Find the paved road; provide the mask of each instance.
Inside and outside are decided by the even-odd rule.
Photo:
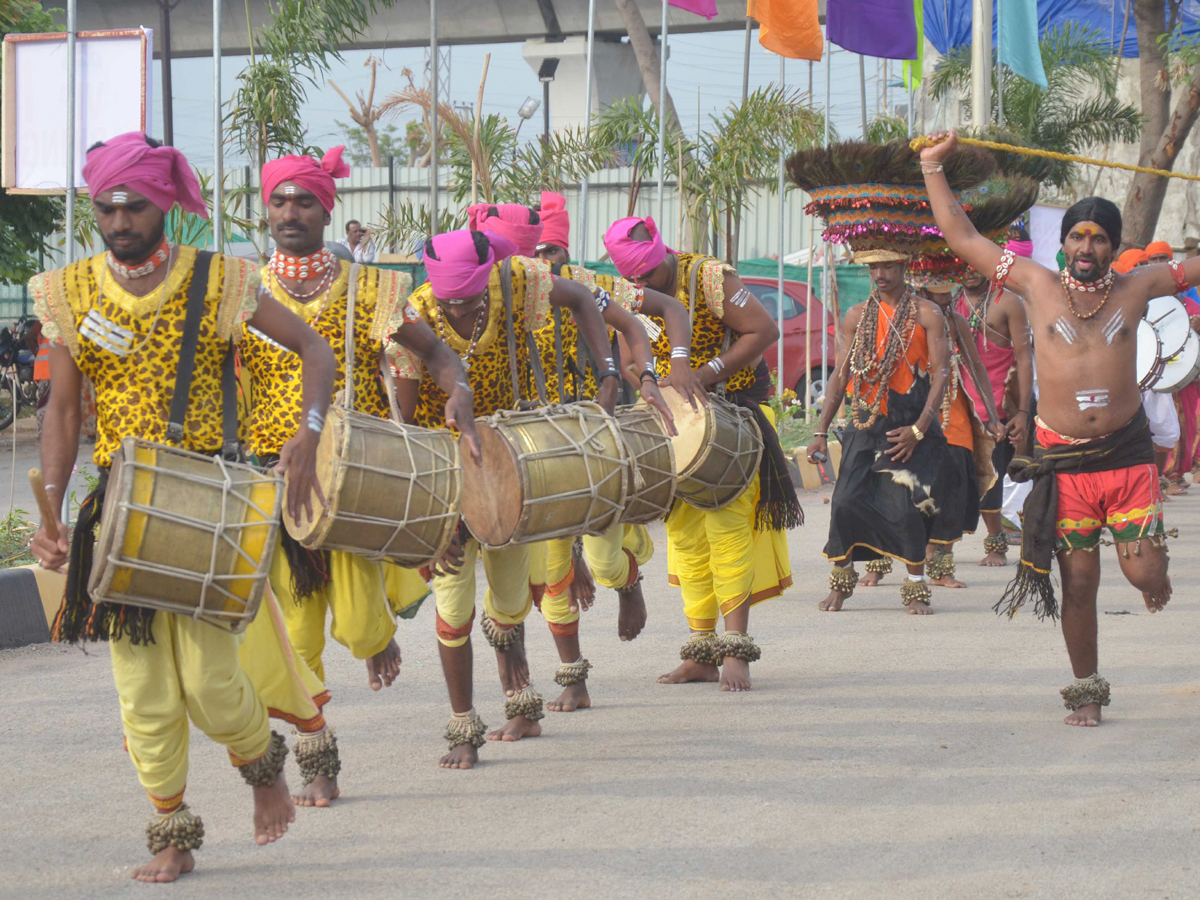
[[[304,810],[283,842],[263,850],[251,844],[250,795],[218,746],[195,734],[189,802],[203,815],[208,833],[196,873],[170,889],[129,883],[128,871],[146,855],[141,830],[150,811],[125,756],[106,650],[45,646],[0,654],[0,896],[24,898],[196,897],[277,898],[756,898],[1182,898],[1200,895],[1197,831],[1200,802],[1200,705],[1198,565],[1185,542],[1200,532],[1200,496],[1177,499],[1167,511],[1185,537],[1173,546],[1176,598],[1165,613],[1151,617],[1119,577],[1111,549],[1105,549],[1101,627],[1102,671],[1113,682],[1114,700],[1102,729],[1068,729],[1057,692],[1070,678],[1057,629],[1027,616],[1001,621],[989,610],[1011,571],[975,569],[982,539],[970,537],[959,555],[968,590],[935,592],[936,616],[911,618],[900,611],[896,575],[878,589],[860,591],[840,615],[817,612],[829,569],[818,556],[829,517],[820,493],[804,498],[810,524],[791,535],[797,588],[754,611],[751,630],[764,649],[752,694],[723,696],[712,685],[659,686],[653,678],[672,665],[685,632],[675,591],[665,586],[663,552],[647,568],[651,623],[635,644],[618,643],[613,595],[584,617],[584,639],[596,709],[547,717],[544,737],[511,745],[487,745],[478,770],[452,773],[436,768],[447,709],[428,606],[400,628],[405,664],[400,684],[377,695],[366,689],[363,667],[332,641],[326,663],[335,700],[328,709],[344,750],[343,797],[331,810]],[[479,653],[476,670],[477,704],[487,723],[500,724],[502,701],[492,665]],[[548,693],[554,663],[551,639],[534,613],[529,634],[535,679]]]

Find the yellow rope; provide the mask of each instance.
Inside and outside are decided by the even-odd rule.
[[[1104,167],[1115,168],[1169,178],[1179,178],[1194,181],[1200,181],[1200,176],[1196,175],[1104,160],[1092,159],[1075,155],[959,136],[957,137],[959,143],[1024,155],[1048,158],[1066,162],[1073,162]],[[910,141],[910,147],[918,152],[925,147],[934,146],[938,141],[931,140],[928,136],[920,136]]]

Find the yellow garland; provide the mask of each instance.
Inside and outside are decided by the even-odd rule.
[[[959,143],[995,150],[1010,152],[1022,155],[1042,157],[1061,161],[1121,169],[1169,178],[1180,178],[1193,181],[1200,181],[1200,175],[1189,174],[1111,161],[1094,159],[1063,153],[959,136],[957,139]],[[917,152],[924,148],[941,143],[923,135],[910,141],[911,149]]]

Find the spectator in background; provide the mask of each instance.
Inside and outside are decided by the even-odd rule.
[[[370,239],[369,230],[362,226],[358,220],[350,220],[346,226],[346,237],[336,242],[347,248],[353,256],[353,261],[362,264],[370,264],[376,262],[376,251]]]

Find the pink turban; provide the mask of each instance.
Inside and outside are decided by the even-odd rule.
[[[88,152],[82,173],[92,198],[121,184],[141,194],[167,214],[177,201],[184,212],[207,218],[208,213],[197,178],[182,152],[171,146],[152,146],[143,132],[132,132],[120,135],[93,148]]]
[[[543,191],[541,195],[541,204],[538,211],[544,227],[541,240],[543,244],[553,244],[569,251],[570,220],[566,208],[565,198],[559,193]]]
[[[480,293],[487,285],[493,266],[515,252],[516,248],[512,241],[497,233],[480,233],[488,245],[482,261],[472,232],[464,229],[436,235],[426,243],[423,261],[434,293],[437,298],[449,301],[468,298]]]
[[[612,260],[623,278],[632,279],[645,275],[662,263],[666,256],[666,247],[652,217],[625,217],[614,222],[604,235],[603,242]],[[650,241],[639,241],[629,236],[631,232],[637,225],[644,225],[650,234]]]
[[[543,232],[543,226],[540,221],[536,224],[531,224],[531,219],[536,217],[529,208],[519,204],[478,204],[467,208],[468,220],[468,228],[473,231],[488,232],[501,235],[511,241],[515,246],[515,254],[528,257],[533,257]]]
[[[336,146],[327,151],[320,162],[312,157],[291,155],[266,163],[262,170],[262,196],[264,204],[268,203],[271,194],[278,185],[285,182],[293,182],[313,194],[328,213],[332,211],[336,194],[335,178],[344,178],[350,176],[350,167],[342,159],[343,146]]]
[[[1008,240],[1005,247],[1010,250],[1017,256],[1028,258],[1032,258],[1033,250],[1033,245],[1032,241],[1013,240]]]

